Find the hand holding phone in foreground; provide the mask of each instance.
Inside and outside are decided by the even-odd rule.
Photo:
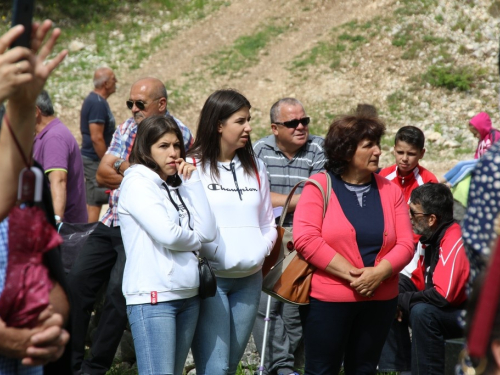
[[[31,45],[31,50],[24,47],[17,47],[7,50],[12,42],[22,34],[24,27],[20,25],[14,27],[0,37],[0,103],[8,99],[7,113],[14,135],[18,142],[21,152],[17,149],[16,143],[9,131],[2,129],[0,135],[0,220],[4,219],[15,203],[17,194],[17,180],[21,169],[25,167],[22,154],[29,155],[32,147],[35,124],[35,101],[52,71],[58,66],[67,54],[66,50],[59,53],[51,60],[47,62],[47,57],[53,51],[56,41],[60,34],[60,29],[55,29],[51,32],[52,22],[47,20],[40,24],[34,23],[32,28]]]
[[[16,47],[0,56],[1,58],[12,53],[21,59],[12,61],[12,57],[5,62],[10,66],[9,72],[22,77],[17,77],[17,86],[13,89],[10,100],[20,100],[27,104],[35,102],[45,83],[52,71],[60,64],[67,54],[67,49],[61,52],[50,61],[45,61],[54,48],[57,39],[61,33],[60,29],[56,28],[51,33],[52,22],[46,19],[42,24],[34,23],[32,28],[31,51],[21,47]],[[11,42],[21,34],[23,30],[23,26],[18,25],[7,32],[0,40],[0,52],[4,52]],[[43,42],[47,35],[49,37],[45,43]],[[0,59],[0,67],[2,67],[2,62]],[[3,42],[4,37],[8,38]],[[15,69],[11,68],[13,64]]]

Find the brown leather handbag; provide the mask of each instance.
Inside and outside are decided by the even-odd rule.
[[[300,305],[305,305],[309,303],[309,296],[311,281],[315,267],[308,263],[296,250],[293,242],[292,227],[283,227],[284,221],[289,204],[295,191],[300,184],[306,182],[310,182],[317,186],[321,191],[323,198],[323,218],[325,215],[332,190],[330,176],[325,172],[321,173],[325,173],[327,181],[327,191],[325,192],[322,186],[317,181],[310,179],[305,179],[299,182],[293,187],[288,196],[278,226],[278,239],[270,255],[266,258],[263,268],[264,277],[262,290],[273,297],[285,302]]]

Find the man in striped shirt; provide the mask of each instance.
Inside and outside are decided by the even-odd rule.
[[[287,197],[293,186],[298,182],[322,170],[324,166],[323,138],[309,134],[309,125],[310,119],[307,115],[301,102],[294,98],[283,98],[276,102],[270,110],[271,129],[273,134],[263,138],[255,143],[254,148],[256,155],[265,163],[270,183],[271,197],[273,207],[284,206]],[[265,366],[268,374],[286,375],[294,373],[294,353],[301,343],[302,337],[302,330],[297,306],[283,303],[275,299],[271,302],[271,320],[267,350],[263,354],[262,345],[262,340],[264,329],[264,320],[267,303],[267,295],[262,293],[257,317],[253,331],[254,338],[258,349],[261,355],[265,355]],[[284,225],[292,227],[293,219],[293,212],[300,197],[303,186],[302,184],[296,191],[290,203]]]

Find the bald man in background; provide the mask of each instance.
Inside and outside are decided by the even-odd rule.
[[[94,74],[93,82],[95,88],[86,98],[83,103],[81,111],[80,128],[82,135],[82,143],[81,152],[83,161],[86,184],[87,209],[88,213],[88,222],[94,222],[98,221],[102,205],[108,202],[107,188],[98,186],[96,179],[96,172],[100,162],[110,144],[115,128],[115,120],[113,115],[107,102],[108,97],[116,91],[116,86],[117,80],[112,70],[106,67],[102,67],[97,69]]]

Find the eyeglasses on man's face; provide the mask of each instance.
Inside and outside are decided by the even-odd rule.
[[[297,128],[299,124],[302,124],[305,128],[310,122],[310,117],[304,117],[300,119],[289,120],[291,121],[279,122],[274,122],[274,124],[282,125],[288,128],[293,128],[293,129]]]
[[[410,208],[409,211],[412,218],[416,217],[418,215],[424,216],[428,216],[432,215],[432,214],[421,212],[417,212]]]
[[[126,103],[128,109],[131,111],[134,105],[141,111],[145,110],[145,109],[148,104],[148,103],[141,100],[135,100],[137,101],[131,100],[127,100]],[[151,103],[160,99],[162,98],[156,98],[158,99],[154,99]]]

